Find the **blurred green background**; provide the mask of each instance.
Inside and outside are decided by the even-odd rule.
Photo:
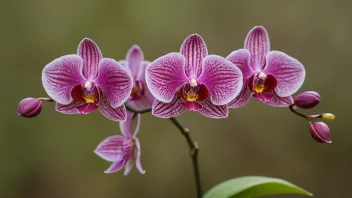
[[[17,105],[21,98],[47,96],[41,85],[41,71],[44,66],[56,58],[66,54],[74,54],[81,39],[88,37],[97,42],[105,56],[119,60],[124,58],[127,51],[132,44],[140,44],[148,61],[170,52],[178,51],[183,40],[191,33],[198,33],[205,39],[210,53],[226,56],[232,51],[243,47],[243,42],[248,31],[255,25],[266,26],[270,36],[272,49],[283,51],[301,61],[305,66],[307,73],[306,81],[300,91],[317,90],[322,96],[321,104],[311,112],[330,112],[337,115],[337,120],[328,123],[332,132],[332,145],[317,144],[310,136],[308,123],[290,112],[288,108],[273,108],[252,99],[244,108],[231,110],[229,118],[219,120],[209,119],[196,113],[186,112],[179,117],[192,132],[192,137],[200,143],[200,169],[204,191],[226,179],[247,175],[259,175],[283,178],[307,189],[320,198],[351,197],[352,157],[352,135],[349,128],[351,88],[352,18],[350,1],[225,1],[127,1],[63,0],[57,1],[41,0],[0,0],[1,100],[0,167],[0,198],[113,198],[166,197],[175,198],[196,196],[191,163],[186,142],[169,120],[159,119],[150,115],[143,115],[139,136],[142,146],[142,165],[148,171],[144,176],[135,170],[126,178],[121,172],[110,175],[102,173],[111,164],[97,157],[93,151],[99,142],[108,136],[120,133],[117,124],[106,119],[98,112],[85,116],[55,113],[54,104],[45,104],[41,115],[33,119],[26,119],[16,115]],[[297,197],[293,196],[274,196],[279,197]]]

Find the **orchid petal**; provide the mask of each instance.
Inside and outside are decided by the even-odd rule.
[[[140,67],[136,77],[135,80],[140,81],[145,83],[146,82],[145,75],[147,66],[151,63],[148,61],[143,61]]]
[[[202,70],[202,59],[208,55],[208,51],[205,43],[201,36],[197,34],[190,34],[184,41],[181,47],[180,52],[186,59],[185,67],[185,71],[186,75],[190,78],[196,78],[201,74]]]
[[[112,173],[116,172],[120,170],[125,166],[126,162],[122,160],[123,161],[117,161],[112,163],[110,167],[105,171],[104,172],[109,174]]]
[[[76,55],[66,55],[54,60],[50,63],[45,66],[42,72],[42,83],[45,90],[50,97],[57,102],[64,105],[70,104],[73,100],[71,96],[71,89],[75,86],[79,84],[85,83],[85,79],[82,74],[82,58]]]
[[[124,159],[123,146],[126,141],[128,141],[125,137],[116,135],[114,136],[112,136],[108,137],[101,142],[94,151],[98,156],[108,161],[114,162],[123,160]]]
[[[79,113],[76,107],[81,103],[78,103],[74,101],[73,102],[69,103],[71,104],[65,105],[58,103],[56,103],[56,111],[57,111],[64,114],[79,114]]]
[[[145,77],[145,72],[147,65],[151,62],[145,61],[143,61],[139,72],[135,80],[136,80],[142,84],[143,88],[143,93],[139,99],[137,100],[128,100],[126,103],[133,108],[137,110],[143,110],[141,109],[151,108],[154,100],[155,99],[154,97],[149,90],[146,84]]]
[[[129,111],[127,111],[127,117],[126,121],[121,121],[120,124],[119,123],[121,133],[127,138],[129,139],[133,136],[134,137],[135,137],[139,130],[140,124],[141,115],[139,114],[137,114],[137,124],[134,132],[132,136],[132,124],[134,113]]]
[[[134,164],[135,164],[133,159],[130,159],[125,166],[125,168],[124,175],[127,176],[130,172],[134,166]]]
[[[98,65],[100,61],[102,58],[102,54],[99,48],[96,43],[92,40],[88,38],[84,38],[80,43],[77,50],[77,54],[82,57],[83,61],[83,74],[88,81],[92,81],[97,77],[98,71]]]
[[[250,64],[250,53],[248,50],[244,49],[240,49],[240,50],[233,51],[231,54],[226,57],[226,59],[234,64],[241,70],[243,75],[243,79],[246,80],[250,78],[255,72],[251,67]]]
[[[144,59],[143,51],[141,49],[138,45],[133,45],[129,50],[126,56],[126,60],[128,63],[129,68],[131,72],[132,77],[135,79],[139,72],[142,62]]]
[[[228,103],[228,107],[231,108],[238,108],[243,106],[248,102],[251,97],[252,93],[248,88],[247,84],[248,82],[243,87],[241,91],[237,97],[235,99]]]
[[[179,115],[184,111],[186,110],[186,107],[185,107],[181,104],[182,102],[181,98],[176,94],[173,99],[170,103],[165,103],[158,100],[154,100],[152,110],[152,114],[155,116],[162,118],[168,118],[175,117]]]
[[[114,108],[119,107],[128,99],[131,93],[132,89],[132,78],[129,72],[119,63],[112,59],[105,58],[100,61],[98,68],[99,73],[97,78],[95,82],[102,92],[102,96],[103,94],[110,105],[110,106]]]
[[[171,102],[178,88],[185,84],[188,80],[185,74],[184,69],[185,59],[183,55],[179,53],[170,53],[157,59],[153,62],[148,65],[146,71],[146,82],[149,89],[153,96],[158,100],[162,102],[167,103]]]
[[[85,115],[90,113],[96,110],[98,107],[96,103],[86,103],[81,105],[80,105],[76,107],[76,108],[80,114],[84,114]]]
[[[202,84],[204,84],[208,89],[210,93],[210,97],[211,101],[214,105],[224,105],[228,103],[232,100],[238,95],[242,88],[243,84],[243,79],[241,70],[232,63],[221,57],[216,55],[210,55],[203,59],[203,69],[202,73],[197,80]]]
[[[302,85],[304,81],[305,77],[305,70],[303,65],[297,60],[289,56],[282,52],[276,51],[270,51],[267,56],[267,64],[263,72],[267,74],[272,74],[276,78],[277,82],[277,87],[274,89],[278,96],[282,97],[286,97],[291,95],[298,91]]]
[[[127,114],[126,109],[124,105],[122,105],[119,107],[115,108],[111,107],[107,101],[104,97],[101,97],[101,98],[97,105],[101,113],[107,118],[114,121],[125,121],[127,118]]]
[[[193,111],[197,111],[203,107],[197,102],[193,102],[185,101],[181,103],[183,104],[182,105],[188,110]]]
[[[135,141],[136,146],[134,155],[136,166],[136,167],[139,171],[141,174],[145,174],[146,172],[142,167],[140,159],[141,153],[141,149],[139,140],[136,138],[132,139]]]
[[[250,30],[250,31],[247,36],[244,44],[244,48],[248,50],[250,50],[249,51],[251,55],[251,67],[256,71],[260,71],[264,68],[265,64],[265,59],[266,55],[270,50],[270,43],[268,34],[265,28],[261,26],[257,26]]]
[[[206,99],[206,100],[199,102],[202,106],[202,107],[198,112],[207,117],[212,118],[226,118],[228,115],[228,110],[227,105],[215,105],[209,100],[211,99]]]
[[[255,97],[254,98],[267,104],[271,106],[278,107],[287,107],[293,104],[293,98],[291,96],[285,97],[279,97],[275,92],[272,92],[268,93],[264,93],[267,95],[271,95],[269,100],[262,100]]]

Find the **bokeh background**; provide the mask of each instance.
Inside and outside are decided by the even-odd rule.
[[[299,59],[305,66],[307,73],[306,81],[300,91],[317,90],[322,96],[321,104],[311,112],[330,112],[337,115],[337,120],[328,123],[332,132],[332,145],[317,144],[310,136],[308,123],[290,112],[288,108],[273,108],[254,100],[241,109],[232,109],[228,118],[219,120],[208,119],[196,113],[187,112],[179,117],[192,131],[192,137],[198,141],[201,149],[199,154],[201,176],[204,191],[226,179],[248,175],[259,175],[283,178],[307,189],[320,198],[351,197],[352,157],[352,135],[350,130],[351,72],[352,18],[350,1],[322,1],[318,0],[276,1],[191,1],[184,0],[171,1],[65,0],[56,1],[44,0],[0,0],[1,111],[0,138],[0,198],[84,198],[195,197],[193,172],[186,142],[169,120],[159,119],[150,115],[143,115],[139,136],[142,146],[142,164],[147,171],[144,176],[135,170],[126,178],[121,172],[110,175],[102,173],[111,164],[96,156],[93,151],[99,142],[108,136],[120,133],[117,124],[106,119],[98,112],[85,116],[55,113],[54,104],[45,104],[41,115],[33,119],[26,119],[16,115],[17,104],[24,97],[47,96],[41,85],[41,70],[45,65],[61,55],[74,54],[81,39],[88,37],[97,42],[105,56],[119,60],[124,58],[127,51],[132,44],[140,44],[148,61],[170,52],[178,51],[183,40],[191,33],[198,33],[205,39],[210,53],[226,56],[231,52],[242,47],[247,32],[255,25],[266,26],[270,36],[272,49],[279,50]],[[296,196],[274,196],[279,197],[300,197]]]

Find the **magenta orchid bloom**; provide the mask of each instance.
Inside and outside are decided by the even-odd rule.
[[[128,175],[131,170],[135,164],[137,168],[141,174],[145,174],[146,171],[142,168],[141,164],[140,159],[141,152],[140,143],[136,136],[139,130],[140,124],[140,114],[137,115],[137,119],[138,119],[136,128],[134,133],[132,136],[132,125],[133,113],[128,112],[128,117],[126,121],[120,123],[120,128],[123,136],[117,135],[108,137],[100,143],[94,152],[99,156],[104,159],[108,161],[113,162],[111,166],[104,173],[113,173],[118,171],[125,167],[124,175]]]
[[[237,96],[242,87],[242,73],[235,65],[220,56],[214,55],[208,55],[208,51],[206,45],[201,36],[197,34],[192,34],[186,38],[182,45],[179,53],[170,53],[159,58],[147,66],[146,76],[146,80],[148,87],[155,98],[152,109],[153,115],[163,118],[168,118],[177,116],[186,110],[197,111],[203,115],[212,118],[222,118],[227,117],[228,113],[227,104]]]
[[[66,55],[56,59],[44,67],[42,74],[42,82],[45,90],[49,96],[57,102],[56,111],[67,114],[88,114],[97,109],[107,118],[115,121],[122,120],[126,120],[127,116],[125,105],[123,105],[130,95],[132,88],[132,78],[129,71],[125,69],[122,65],[113,59],[103,58],[100,50],[95,42],[87,38],[81,41],[78,47],[77,55]]]
[[[153,96],[150,92],[146,84],[145,75],[145,71],[147,66],[150,62],[144,60],[144,55],[142,49],[137,45],[133,45],[129,50],[126,56],[125,60],[119,62],[130,71],[133,79],[133,86],[131,94],[127,102],[128,105],[137,110],[145,109],[147,108],[151,108],[154,100]]]
[[[243,88],[240,94],[232,101],[228,105],[229,107],[236,108],[240,107],[247,103],[252,96],[257,99],[266,103],[272,106],[287,107],[293,103],[292,95],[302,86],[305,78],[305,70],[303,65],[297,60],[289,56],[282,52],[276,51],[270,51],[270,46],[269,37],[265,28],[261,26],[256,26],[248,34],[244,43],[244,48],[233,52],[226,58],[239,67],[243,73]]]

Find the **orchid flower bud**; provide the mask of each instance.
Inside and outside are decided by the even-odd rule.
[[[322,143],[326,143],[330,144],[332,141],[330,139],[330,130],[328,126],[323,122],[316,122],[312,124],[311,123],[310,130],[311,135],[317,142]]]
[[[42,102],[39,100],[35,98],[25,98],[19,103],[17,112],[20,116],[29,118],[37,116],[41,112],[42,108]]]
[[[305,109],[309,109],[315,107],[320,101],[320,96],[317,92],[311,91],[307,91],[297,95],[294,99],[294,104],[298,107]]]
[[[335,119],[335,115],[330,113],[323,113],[322,115],[322,119],[327,120],[334,120]]]

